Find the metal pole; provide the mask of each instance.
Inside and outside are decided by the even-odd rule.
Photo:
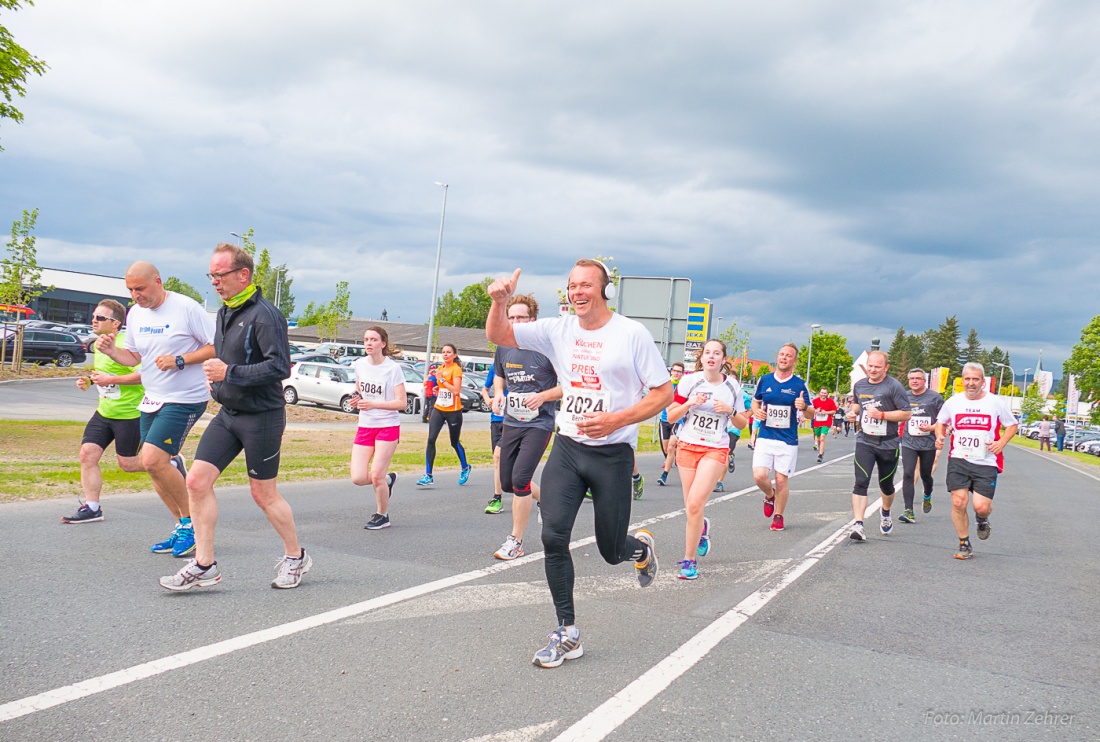
[[[434,316],[436,309],[442,243],[448,188],[448,184],[438,182],[434,183],[443,188],[443,198],[437,248],[437,252],[429,321],[428,334],[426,344],[426,356],[424,370],[424,380],[426,383],[431,363],[431,350],[433,342],[434,324]]]
[[[810,375],[812,352],[812,348],[814,331],[822,326],[818,324],[811,324],[811,333],[809,341],[807,359],[807,371],[806,373],[805,382],[808,388],[811,386]]]
[[[835,396],[839,397],[839,383],[840,373],[843,367],[844,366],[838,366],[837,369],[836,381],[834,391]]]

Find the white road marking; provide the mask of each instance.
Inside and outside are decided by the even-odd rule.
[[[538,552],[507,562],[500,562],[484,568],[444,578],[301,619],[214,643],[13,701],[0,705],[0,723],[25,716],[118,687],[268,642],[423,596],[542,559],[545,554]],[[684,508],[631,525],[631,530],[673,518],[686,513]],[[754,485],[712,500],[711,504],[726,501],[758,490]],[[846,456],[794,473],[792,478],[842,460]],[[570,543],[570,550],[595,543],[593,536]]]
[[[605,738],[703,658],[716,646],[842,542],[847,540],[851,525],[850,521],[808,552],[776,578],[753,593],[698,633],[675,651],[612,697],[556,737],[554,742],[595,742]],[[882,504],[880,498],[867,507],[864,518],[868,518]]]
[[[465,742],[531,742],[537,739],[558,724],[557,719],[548,722],[523,728],[496,733],[466,740]]]
[[[1064,467],[1097,481],[1100,481],[1100,477],[1094,475],[1051,457],[1051,454],[1044,455],[1040,452],[1021,446],[1018,449],[1040,457],[1047,461]]]

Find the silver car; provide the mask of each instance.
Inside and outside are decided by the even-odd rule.
[[[322,405],[337,406],[345,412],[357,414],[353,396],[356,390],[354,372],[350,369],[336,364],[301,362],[292,367],[290,377],[283,381],[284,398],[289,405],[297,404],[300,400]]]

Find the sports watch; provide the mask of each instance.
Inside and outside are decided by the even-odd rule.
[[[182,355],[175,356],[175,363],[178,369],[181,370],[185,367],[185,361]]]

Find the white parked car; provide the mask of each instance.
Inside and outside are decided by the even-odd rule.
[[[284,397],[287,403],[292,405],[304,401],[320,405],[337,406],[345,412],[358,414],[354,406],[355,376],[352,370],[336,364],[301,362],[292,366],[290,377],[283,381]]]
[[[404,412],[413,415],[420,414],[424,405],[424,391],[422,374],[406,364],[401,364],[406,381],[405,386],[407,400]]]

